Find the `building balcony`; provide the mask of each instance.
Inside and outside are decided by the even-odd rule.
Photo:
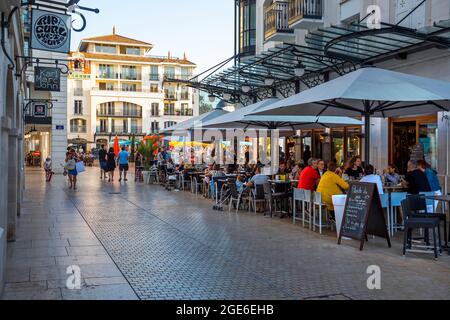
[[[96,76],[97,79],[108,79],[115,80],[119,78],[119,73],[113,72],[98,72]]]
[[[142,76],[141,74],[137,74],[121,73],[120,76],[120,80],[131,81],[140,81],[142,80]]]
[[[307,29],[316,28],[323,25],[323,14],[324,0],[289,0],[289,27],[292,29]]]
[[[164,99],[169,100],[178,100],[177,98],[177,94],[172,92],[169,92],[165,91],[164,95]]]
[[[264,35],[265,41],[276,41],[289,42],[295,40],[294,30],[289,27],[289,14],[288,7],[289,3],[286,1],[277,1],[265,9],[264,20]]]
[[[81,126],[75,125],[71,125],[70,128],[70,133],[87,133],[87,126]]]
[[[160,79],[159,75],[157,74],[150,74],[149,77],[149,81],[159,81]]]
[[[113,112],[109,112],[108,110],[104,111],[100,110],[97,110],[97,117],[102,117],[121,118],[142,118],[142,111],[126,111],[120,110]]]
[[[188,92],[184,92],[180,94],[180,100],[190,100],[190,94]]]
[[[193,109],[186,109],[182,110],[165,110],[164,112],[164,116],[193,116]]]
[[[146,133],[143,133],[142,126],[133,126],[129,129],[124,127],[115,127],[110,130],[106,128],[96,127],[96,134],[98,135],[113,136],[117,135],[118,136],[129,136],[130,134],[143,135]]]

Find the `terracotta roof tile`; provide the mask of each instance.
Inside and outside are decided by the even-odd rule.
[[[111,35],[100,36],[88,38],[83,39],[82,41],[86,41],[93,42],[97,41],[102,42],[121,43],[128,44],[145,46],[149,46],[153,47],[153,45],[152,44],[137,40],[119,35],[115,34],[111,34]]]
[[[182,59],[156,58],[158,57],[133,56],[129,55],[118,55],[100,54],[94,53],[82,52],[86,59],[96,59],[105,60],[124,61],[136,62],[153,63],[174,63],[178,64],[196,66],[196,64],[188,60]]]

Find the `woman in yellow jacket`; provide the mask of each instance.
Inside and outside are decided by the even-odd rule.
[[[332,196],[335,195],[343,194],[343,191],[349,189],[349,184],[345,181],[337,174],[335,173],[337,165],[333,162],[328,163],[328,171],[324,173],[318,185],[317,192],[321,193],[323,203],[326,204],[327,208],[329,212],[330,216],[334,218],[334,208],[332,200]]]

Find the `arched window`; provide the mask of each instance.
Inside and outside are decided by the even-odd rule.
[[[70,120],[70,132],[73,133],[86,133],[87,131],[86,120],[82,119],[74,119]]]

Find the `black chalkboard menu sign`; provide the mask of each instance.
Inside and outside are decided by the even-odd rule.
[[[339,236],[338,244],[341,244],[342,237],[346,237],[362,241],[361,242],[360,249],[362,251],[365,241],[369,241],[367,235],[373,235],[386,238],[388,243],[388,246],[391,247],[390,240],[385,217],[382,207],[377,185],[373,183],[367,183],[355,182],[350,184],[350,189],[348,194],[344,211],[344,215]]]
[[[60,68],[42,67],[35,67],[35,82],[34,86],[36,91],[53,91],[60,92]]]

